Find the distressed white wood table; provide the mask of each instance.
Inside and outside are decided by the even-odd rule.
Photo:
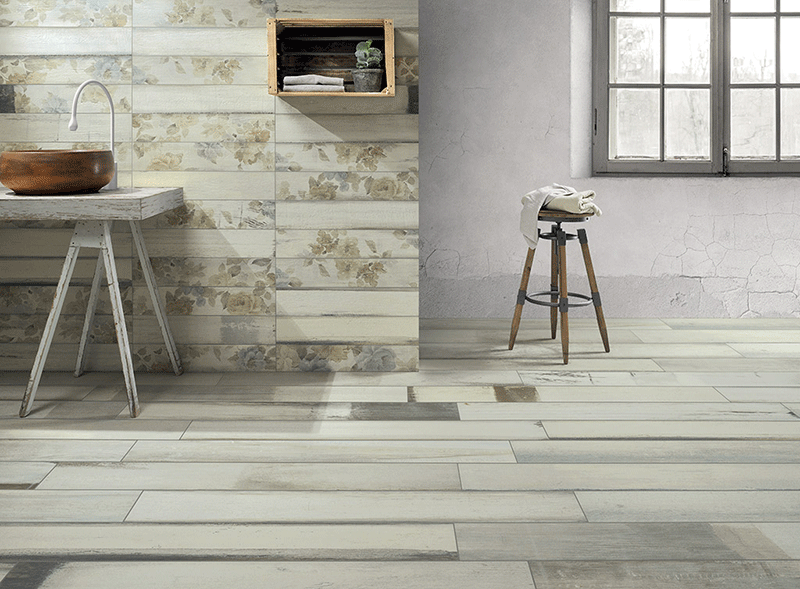
[[[140,413],[132,360],[111,239],[113,221],[128,221],[144,276],[175,374],[180,375],[183,371],[180,360],[157,289],[153,272],[143,239],[140,221],[180,206],[183,202],[183,188],[136,188],[107,190],[87,195],[19,196],[9,192],[0,194],[0,220],[75,220],[76,224],[56,291],[52,308],[48,317],[20,409],[20,416],[25,417],[30,412],[78,256],[81,247],[98,248],[99,252],[80,343],[75,375],[79,376],[84,372],[87,345],[97,303],[101,278],[104,273],[108,284],[117,338],[128,397],[130,416],[135,417]]]

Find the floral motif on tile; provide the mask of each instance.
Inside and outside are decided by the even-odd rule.
[[[14,107],[16,113],[69,113],[75,89],[73,85],[35,85],[14,85]],[[99,88],[93,85],[88,87],[81,93],[81,104],[92,103],[94,112],[108,112],[108,100]],[[123,86],[111,84],[107,87],[114,102],[115,113],[127,113],[131,112],[130,91]],[[122,92],[126,92],[125,96],[119,97]]]
[[[418,369],[418,354],[415,346],[350,345],[306,345],[278,344],[276,367],[277,371],[323,372],[332,371],[371,372],[414,371]]]
[[[189,142],[193,141],[211,143],[223,142],[258,143],[268,143],[275,130],[274,115],[210,114],[136,114],[131,118],[134,131],[134,140],[138,142]]]
[[[131,76],[131,57],[111,56],[100,56],[89,58],[76,58],[28,56],[24,57],[6,57],[0,58],[0,84],[54,84],[61,83],[78,84],[88,77],[99,80],[105,83],[116,84],[130,82]]]
[[[301,260],[279,260],[281,266],[276,273],[276,287],[280,289],[303,288],[416,288],[418,281],[418,271],[416,259],[387,259],[379,261],[367,259],[326,259],[314,258]]]
[[[249,0],[245,2],[232,3],[220,5],[216,2],[203,0],[173,0],[166,2],[153,2],[153,0],[136,0],[136,5],[151,1],[159,8],[163,5],[161,12],[163,16],[163,22],[176,26],[213,27],[243,27],[266,26],[266,19],[276,15],[276,0]]]
[[[401,85],[419,85],[419,59],[416,57],[400,57],[395,59],[395,70],[397,83]]]
[[[215,229],[272,229],[275,225],[275,203],[271,201],[241,201],[222,200],[218,201],[185,201],[182,206],[148,221],[145,226],[160,228]]]
[[[47,314],[33,315],[0,315],[0,343],[24,343],[39,344],[43,336],[44,329],[47,318]],[[60,319],[52,340],[56,343],[76,343],[80,341],[83,332],[84,320],[84,315],[63,315]],[[116,329],[113,317],[107,316],[96,316],[90,332],[89,343],[99,343],[112,344],[116,343]],[[130,318],[126,318],[126,324],[130,333],[133,324]]]
[[[249,84],[262,82],[266,74],[266,57],[245,56],[233,58],[209,57],[165,56],[161,57],[149,56],[136,56],[136,66],[132,80],[134,84],[148,84],[153,85],[161,83],[189,85],[218,84]]]
[[[262,143],[222,142],[179,143],[133,143],[133,149],[136,160],[135,169],[158,171],[189,171],[193,170],[228,171],[270,171],[274,169],[274,153]]]
[[[418,250],[418,232],[407,230],[385,231],[367,231],[361,232],[353,230],[348,235],[348,230],[318,230],[314,242],[309,242],[299,255],[303,257],[316,258],[394,258],[394,247],[401,249],[411,249]]]
[[[259,372],[275,372],[275,346],[253,345],[184,345],[178,344],[177,348],[184,369],[188,372],[240,372],[244,371]],[[165,348],[161,346],[143,345],[132,350],[135,368],[150,372],[173,373],[171,364]]]
[[[275,166],[278,171],[298,172],[303,170],[324,172],[337,171],[409,171],[416,172],[418,168],[418,143],[382,143],[378,144],[360,143],[328,143],[278,144],[276,146]]]
[[[48,314],[52,306],[55,295],[55,286],[25,285],[0,285],[0,314],[27,316],[40,314],[44,315]],[[67,291],[66,297],[62,311],[62,315],[84,315],[87,308],[89,295],[91,290],[89,286],[71,286]],[[112,314],[107,288],[101,288],[96,309],[96,315]],[[124,313],[129,314],[132,310],[132,291],[130,286],[125,286],[120,289]]]
[[[228,315],[239,316],[254,315],[258,316],[271,315],[275,313],[274,288],[263,282],[258,282],[255,287],[241,288],[231,287],[224,289],[202,286],[184,286],[168,290],[163,294],[166,313],[173,316],[204,315]],[[154,314],[148,292],[136,296],[135,307],[137,314],[148,315]]]
[[[131,9],[131,4],[129,0],[71,0],[65,3],[60,3],[53,0],[36,0],[29,2],[22,0],[4,0],[0,5],[0,27],[7,26],[68,26],[91,27],[122,27],[130,25]]]
[[[275,288],[276,278],[273,269],[273,261],[269,258],[196,258],[154,257],[150,260],[159,287],[172,286],[190,286],[203,285],[223,287],[255,287],[262,283],[269,289]],[[133,276],[137,284],[144,284],[140,266],[136,263]]]
[[[299,183],[286,180],[280,181],[278,187],[277,198],[281,200],[418,200],[418,173],[415,170],[393,174],[382,174],[366,175],[356,172],[324,172],[307,178],[308,189],[300,188]]]

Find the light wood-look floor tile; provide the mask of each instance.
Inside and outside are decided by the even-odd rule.
[[[548,437],[554,439],[681,439],[708,440],[719,439],[790,440],[800,440],[800,421],[677,421],[628,421],[606,420],[582,421],[554,420],[542,422]]]
[[[127,454],[134,445],[134,441],[114,440],[107,439],[101,440],[86,440],[74,439],[68,440],[54,439],[6,440],[0,439],[0,461],[24,460],[29,461],[86,462],[98,462],[119,461]]]
[[[452,492],[442,491],[420,492],[337,492],[308,491],[286,492],[144,491],[127,517],[126,522],[221,523],[225,522],[242,523],[373,523],[377,521],[392,523],[410,522],[426,523],[501,521],[585,521],[584,516],[572,493],[552,492]]]
[[[69,491],[45,491],[36,489],[32,491],[0,490],[0,522],[6,523],[17,522],[90,522],[94,523],[107,522],[121,523],[139,497],[140,492],[122,491],[93,491],[89,490]]]
[[[768,402],[791,403],[800,403],[800,387],[716,387],[720,394],[724,396],[728,401],[735,402]]]

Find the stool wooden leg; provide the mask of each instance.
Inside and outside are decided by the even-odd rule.
[[[558,257],[558,247],[555,239],[551,241],[551,281],[550,285],[551,297],[550,318],[551,334],[551,339],[555,339],[558,319],[558,310],[556,305],[558,301],[558,270],[559,266]],[[558,228],[554,225],[551,233],[556,234]]]
[[[513,349],[519,327],[528,284],[535,252],[535,249],[529,248],[528,250],[517,299],[517,302],[512,322],[511,331],[509,342],[509,350]]]
[[[561,318],[561,335],[563,360],[564,364],[568,364],[569,352],[568,304],[567,274],[566,261],[566,233],[562,230],[558,230],[558,237],[559,259],[559,310]]]
[[[594,272],[588,244],[588,238],[584,229],[579,229],[578,234],[588,277],[598,324],[601,336],[606,353],[610,351],[608,335],[599,293]]]

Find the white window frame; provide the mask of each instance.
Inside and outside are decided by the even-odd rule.
[[[795,158],[782,160],[780,155],[781,143],[781,88],[800,88],[800,83],[781,83],[780,78],[780,16],[795,16],[800,17],[800,13],[780,13],[780,0],[776,0],[775,12],[768,13],[736,13],[735,16],[774,16],[776,24],[776,82],[760,84],[730,84],[730,6],[728,0],[710,0],[711,51],[710,84],[665,84],[664,47],[665,0],[661,0],[660,26],[661,30],[661,78],[658,84],[609,84],[610,34],[611,16],[653,16],[654,13],[609,12],[610,0],[593,0],[593,127],[592,132],[593,174],[598,175],[716,175],[720,176],[747,175],[800,175],[800,160]],[[660,90],[660,159],[609,158],[609,91],[616,87],[656,88]],[[710,160],[671,160],[664,157],[664,89],[707,87],[711,88],[710,136],[711,154]],[[730,118],[730,89],[739,88],[774,88],[776,104],[776,159],[737,159],[729,157],[731,131]],[[697,17],[702,15],[685,13],[669,13],[668,17]]]

